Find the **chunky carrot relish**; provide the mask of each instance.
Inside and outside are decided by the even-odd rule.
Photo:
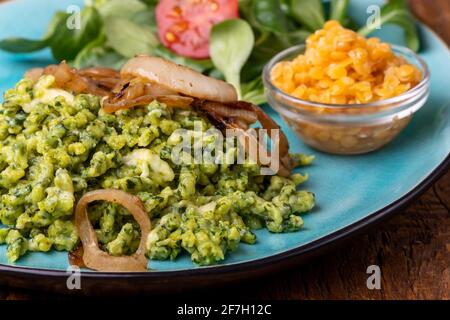
[[[299,99],[328,104],[357,104],[373,102],[397,96],[416,86],[422,79],[421,71],[405,59],[394,54],[389,44],[383,43],[377,38],[366,39],[355,32],[344,28],[336,21],[328,21],[322,30],[318,30],[308,38],[306,52],[298,56],[294,60],[280,62],[272,69],[271,76],[273,84],[286,93]]]

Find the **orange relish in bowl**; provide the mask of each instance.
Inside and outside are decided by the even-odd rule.
[[[377,38],[367,39],[353,31],[345,28],[337,21],[328,21],[322,29],[317,31],[306,40],[306,51],[291,61],[282,61],[275,65],[271,71],[271,80],[276,87],[288,94],[298,99],[327,104],[363,104],[382,100],[401,95],[419,84],[422,78],[422,73],[416,66],[409,63],[405,58],[396,56],[393,52],[390,45],[382,42]]]

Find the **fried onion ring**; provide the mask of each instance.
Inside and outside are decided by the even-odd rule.
[[[145,256],[145,248],[147,237],[151,228],[151,223],[147,213],[140,199],[137,197],[120,190],[110,189],[104,189],[89,192],[83,195],[77,204],[75,211],[75,222],[83,247],[83,261],[87,267],[98,271],[111,272],[146,272],[148,260]],[[110,255],[99,248],[97,238],[93,227],[89,219],[87,209],[89,203],[100,200],[109,201],[123,206],[131,213],[140,226],[141,232],[141,240],[137,250],[132,256],[122,256],[118,257]]]

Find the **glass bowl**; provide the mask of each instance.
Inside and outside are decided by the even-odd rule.
[[[282,52],[275,56],[266,66],[263,73],[263,78],[268,102],[305,143],[321,151],[336,154],[363,154],[379,149],[394,139],[408,124],[414,115],[426,102],[429,96],[430,73],[425,61],[408,48],[392,45],[393,53],[404,58],[410,63],[418,67],[422,73],[423,77],[421,81],[417,86],[398,96],[380,101],[364,104],[350,104],[344,105],[316,103],[295,98],[275,87],[271,80],[271,70],[279,62],[293,59],[300,54],[305,53],[306,45],[298,45]]]

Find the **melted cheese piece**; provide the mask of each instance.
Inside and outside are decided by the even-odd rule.
[[[157,155],[151,151],[147,149],[138,149],[128,154],[123,158],[124,162],[127,166],[137,167],[141,167],[141,177],[147,177],[155,178],[162,181],[167,182],[171,181],[175,178],[175,174],[169,164],[163,160]]]
[[[45,89],[44,94],[40,97],[38,97],[34,99],[29,103],[23,105],[22,108],[24,112],[29,113],[39,104],[41,103],[46,104],[50,103],[58,97],[62,97],[64,98],[66,103],[70,105],[74,104],[75,96],[70,93],[64,90],[55,88],[48,88],[50,89]]]

